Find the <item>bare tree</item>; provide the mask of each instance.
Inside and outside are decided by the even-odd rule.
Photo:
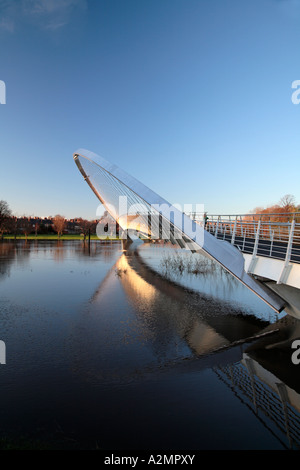
[[[11,211],[7,202],[3,200],[0,200],[0,223],[5,219],[11,216]]]
[[[84,237],[84,242],[86,239],[87,234],[88,236],[89,231],[91,231],[94,224],[94,222],[90,221],[81,218],[77,220],[77,222],[79,226]]]
[[[281,198],[279,203],[282,208],[283,208],[284,212],[291,212],[295,211],[296,205],[294,196],[290,194],[287,194]]]
[[[20,228],[22,232],[23,232],[25,236],[25,240],[27,241],[28,235],[32,233],[33,229],[33,228],[30,217],[23,216],[20,220]]]
[[[278,204],[268,206],[267,208],[261,207],[257,207],[251,212],[255,215],[252,217],[245,217],[245,219],[256,220],[265,220],[265,221],[269,220],[273,222],[288,222],[292,216],[288,214],[299,210],[296,204],[294,195],[287,194],[281,198]],[[256,218],[255,214],[259,214]],[[264,216],[261,215],[264,214]]]
[[[65,229],[66,223],[65,217],[62,216],[58,214],[54,217],[53,222],[53,227],[56,232],[57,232],[58,236],[59,239],[61,235],[62,234],[64,229]]]
[[[35,233],[35,238],[37,238],[38,231],[40,230],[40,225],[39,223],[35,221],[34,227]]]
[[[10,231],[10,223],[11,217],[4,219],[1,224],[0,229],[0,239],[3,240],[4,233],[9,233]]]
[[[3,238],[3,234],[7,231],[7,222],[8,220],[11,216],[11,211],[9,207],[7,202],[3,200],[0,200],[0,231],[1,239]]]
[[[15,216],[11,216],[6,222],[7,230],[8,233],[13,234],[15,239],[16,239],[18,231],[19,231],[20,227],[20,220],[19,218]]]

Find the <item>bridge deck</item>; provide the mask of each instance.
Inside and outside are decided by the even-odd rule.
[[[251,254],[255,256],[262,256],[285,261],[285,263],[300,263],[300,212],[295,212],[283,213],[279,212],[271,214],[264,213],[258,214],[230,215],[208,215],[205,221],[206,230],[220,240],[225,240],[235,246],[241,251],[246,254]],[[200,224],[204,223],[204,215],[197,213],[189,213],[190,217]]]
[[[257,251],[257,255],[267,257],[283,260],[285,260],[287,252],[288,246],[288,242],[278,241],[273,241],[259,238],[258,241]],[[254,248],[255,242],[255,238],[251,237],[246,237],[236,236],[234,240],[234,245],[244,253],[252,254]],[[293,243],[291,248],[291,252],[289,261],[295,263],[300,263],[300,244]],[[217,238],[220,239],[225,240],[231,243],[232,236],[229,234],[217,234]],[[213,234],[213,231],[210,232]]]

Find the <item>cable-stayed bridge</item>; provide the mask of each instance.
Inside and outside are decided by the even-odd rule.
[[[278,291],[278,286],[284,285],[288,288],[298,291],[299,265],[295,257],[297,253],[294,240],[299,232],[299,226],[295,219],[285,222],[287,237],[282,242],[285,255],[284,259],[275,258],[274,253],[280,251],[274,224],[269,227],[269,246],[265,246],[266,252],[269,248],[271,256],[267,257],[261,256],[263,231],[265,227],[262,219],[249,223],[247,232],[246,225],[239,221],[238,215],[232,223],[230,218],[224,219],[220,216],[211,216],[207,224],[203,223],[203,218],[198,220],[197,214],[188,215],[183,212],[126,172],[98,155],[86,149],[79,149],[73,155],[74,160],[83,177],[97,197],[125,233],[129,234],[130,230],[137,231],[146,236],[168,240],[182,248],[200,252],[214,260],[230,273],[277,312],[281,312],[287,305],[286,292]],[[250,253],[246,253],[246,248],[252,247]],[[272,285],[268,285],[266,281],[270,280]],[[128,202],[131,209],[128,213]],[[273,287],[273,280],[277,281]],[[297,265],[295,270],[292,265]]]

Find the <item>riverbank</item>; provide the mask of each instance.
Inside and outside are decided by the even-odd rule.
[[[84,240],[84,236],[75,234],[76,235],[61,235],[59,238],[57,234],[40,234],[36,235],[32,234],[27,236],[23,235],[4,235],[3,240],[38,240],[36,241],[43,240],[48,240],[61,241],[66,240],[70,241],[71,240],[75,240],[88,241],[88,237],[87,236]],[[120,238],[116,237],[112,238],[113,237],[99,237],[95,234],[90,236],[90,240],[117,240]]]

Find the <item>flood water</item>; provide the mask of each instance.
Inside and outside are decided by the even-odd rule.
[[[300,365],[294,365],[291,360],[293,339],[300,338],[300,321],[283,312],[279,317],[258,298],[220,269],[210,266],[190,270],[174,268],[161,248],[144,245],[137,251],[118,242],[92,242],[90,248],[81,241],[45,242],[0,242],[0,339],[6,344],[6,364],[0,365],[0,448],[10,445],[57,449],[147,450],[258,449],[300,449]]]

